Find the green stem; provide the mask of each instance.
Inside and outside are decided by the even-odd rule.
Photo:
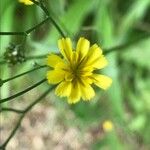
[[[3,84],[9,81],[22,76],[29,73],[42,68],[46,67],[46,65],[42,65],[44,66],[40,66],[36,68],[30,70],[22,73],[15,76],[1,81],[2,83]]]
[[[150,38],[150,33],[146,34],[145,34],[133,40],[121,45],[115,46],[111,48],[107,49],[104,49],[104,54],[108,54],[112,52],[117,51],[124,50],[124,49],[133,45],[136,43],[137,43],[142,40],[149,38]]]
[[[47,18],[35,26],[30,29],[29,29],[24,32],[0,32],[0,35],[23,35],[28,36],[26,35],[30,33],[37,28],[42,25],[49,20],[51,20],[52,23],[58,31],[64,38],[65,36],[65,35],[59,26],[54,19],[50,16],[48,11],[41,1],[40,2],[40,3],[34,0],[30,0],[33,2],[43,10],[47,17]]]
[[[25,33],[26,32],[0,32],[0,35],[23,35],[24,37]]]
[[[45,57],[49,54],[42,54],[44,55],[31,56],[27,56],[26,58],[27,60],[36,59],[40,59],[47,58]]]
[[[34,104],[35,105],[42,100],[43,100],[43,98],[47,96],[47,94],[54,88],[52,87],[51,87],[46,91],[38,98],[34,101],[24,110],[17,123],[15,127],[12,131],[8,138],[6,140],[0,147],[0,149],[5,149],[7,145],[10,140],[15,134],[17,130],[20,126],[22,121],[26,114],[26,113],[32,109],[33,106],[34,108]]]
[[[26,89],[11,96],[0,100],[0,103],[3,103],[11,100],[26,93],[31,90],[38,86],[47,80],[48,79],[44,79],[34,84]]]
[[[31,28],[25,31],[28,35],[30,33],[37,28],[42,25],[49,20],[49,17],[47,17],[47,18],[43,20],[43,21]]]
[[[150,37],[150,34],[145,34],[147,35],[143,35],[138,38],[135,39],[124,44],[112,47],[112,48],[105,49],[104,47],[103,51],[104,49],[104,54],[106,54],[106,55],[110,53],[115,51],[119,51],[129,47],[133,45],[142,40],[146,39]],[[43,54],[45,55],[30,56],[26,57],[27,60],[36,59],[40,59],[45,58],[47,54]],[[1,61],[0,64],[2,64],[6,63],[6,61]]]
[[[12,108],[8,108],[2,107],[1,109],[0,107],[0,112],[7,111],[18,113],[20,113],[18,114],[25,112],[22,110],[20,110]]]
[[[31,1],[41,8],[44,12],[48,18],[52,23],[61,35],[65,38],[66,36],[65,35],[59,26],[53,18],[52,15],[51,17],[46,7],[44,6],[42,1],[40,0],[40,2],[34,1],[36,0],[31,0]]]
[[[39,4],[41,5],[39,5],[43,11],[44,11],[47,16],[49,16],[49,13],[46,7],[45,7],[43,2],[41,1],[43,0],[39,0]]]
[[[5,148],[10,140],[14,135],[19,127],[20,127],[22,119],[24,118],[25,114],[22,114],[17,123],[15,127],[12,131],[10,135],[7,139],[4,144],[0,146],[0,149],[5,150]]]
[[[50,15],[49,18],[55,27],[62,36],[63,37],[65,38],[66,36],[58,25],[55,21]]]
[[[56,86],[51,86],[50,88],[37,99],[30,104],[24,111],[26,113],[35,105],[43,99],[41,98],[43,98],[52,90],[54,90],[52,89]]]

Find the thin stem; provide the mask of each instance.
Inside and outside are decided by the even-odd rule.
[[[33,89],[41,84],[46,81],[45,77],[44,79],[34,84],[26,89],[11,96],[0,100],[0,103],[3,103],[11,100],[15,98],[24,94]]]
[[[49,14],[48,10],[47,9],[43,4],[44,3],[40,1],[40,3],[34,0],[30,0],[33,2],[43,10],[47,17],[47,18],[35,26],[30,29],[29,29],[24,32],[0,32],[0,35],[23,35],[28,36],[26,35],[30,33],[37,28],[42,25],[49,20],[51,20],[52,23],[56,28],[60,34],[64,37],[65,37],[65,35],[59,26],[56,22]]]
[[[119,51],[124,49],[128,47],[133,45],[138,42],[145,39],[150,38],[150,33],[146,34],[145,34],[135,39],[124,44],[120,45],[107,49],[103,49],[105,50],[104,53],[104,54],[108,54],[115,51]]]
[[[22,73],[10,78],[3,80],[2,79],[2,84],[3,84],[11,80],[15,79],[24,75],[32,72],[39,69],[46,67],[46,65],[42,65],[44,66],[40,66],[36,68],[30,70]]]
[[[20,113],[18,114],[25,112],[22,110],[20,110],[12,108],[2,107],[1,109],[0,107],[0,112],[7,111],[18,113]]]
[[[30,33],[37,28],[42,25],[49,20],[49,17],[48,17],[41,22],[35,26],[30,29],[26,31],[25,31],[28,35]]]
[[[50,15],[49,18],[55,27],[62,36],[63,37],[65,38],[66,36],[58,25],[55,21]]]
[[[6,140],[0,147],[1,149],[5,149],[7,145],[10,140],[15,134],[18,128],[20,127],[21,123],[27,112],[29,112],[34,106],[35,105],[42,100],[43,100],[43,98],[47,96],[47,94],[54,88],[52,87],[51,87],[46,91],[38,98],[34,101],[24,110],[22,115],[20,117],[15,127],[12,131],[8,138]]]
[[[27,56],[26,59],[29,60],[34,59],[38,59],[47,58],[45,57],[49,54],[45,54],[43,55],[31,56]]]
[[[43,93],[40,97],[31,103],[24,111],[26,113],[31,109],[33,109],[31,108],[43,99],[41,98],[44,98],[50,91],[54,89],[55,86],[51,86],[47,91]]]
[[[145,34],[147,35],[143,35],[138,38],[135,39],[131,41],[127,42],[126,43],[121,45],[115,46],[111,48],[105,49],[107,48],[102,49],[104,50],[104,54],[106,54],[106,55],[114,51],[119,51],[119,50],[127,48],[133,45],[142,40],[146,39],[150,37],[150,34]],[[30,56],[26,57],[27,60],[36,59],[41,59],[45,58],[48,54],[44,54],[44,55]]]
[[[43,0],[40,0],[39,3],[41,5],[39,5],[45,13],[48,17],[49,15],[49,13],[46,7],[45,7],[43,2],[41,1]]]
[[[26,32],[0,32],[0,35],[23,35],[24,37],[25,33]]]
[[[67,37],[65,35],[59,26],[53,18],[52,15],[51,17],[46,7],[44,6],[42,1],[40,0],[40,2],[34,1],[36,0],[31,0],[31,1],[41,8],[51,21],[52,23],[58,31],[63,37]]]
[[[23,113],[20,117],[15,127],[12,131],[10,135],[4,143],[4,144],[0,146],[0,149],[5,149],[5,148],[10,140],[15,134],[18,128],[20,127],[22,119],[24,118],[25,114]]]
[[[47,16],[49,16],[49,13],[47,9],[44,5],[42,1],[43,0],[39,0],[39,2],[35,0],[31,0],[31,1],[42,9]]]
[[[106,54],[106,55],[110,53],[115,51],[119,51],[129,47],[133,45],[142,40],[146,39],[150,37],[150,34],[145,34],[147,35],[140,36],[140,37],[128,42],[126,42],[126,43],[121,45],[115,46],[111,48],[105,49],[104,47],[104,54]],[[45,55],[30,56],[26,57],[27,60],[36,59],[41,59],[45,58],[47,54],[43,54]],[[1,61],[0,64],[2,64],[6,63],[6,61]]]

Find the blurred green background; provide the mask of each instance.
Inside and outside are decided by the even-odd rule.
[[[53,128],[58,125],[65,132],[60,136],[65,137],[67,131],[73,128],[76,132],[78,140],[76,142],[76,137],[68,139],[67,143],[54,142],[52,142],[48,147],[43,138],[42,139],[45,147],[40,149],[54,149],[61,144],[62,149],[77,149],[110,150],[146,150],[150,149],[150,80],[150,60],[150,38],[143,39],[124,49],[110,53],[106,56],[109,61],[109,66],[101,71],[111,77],[114,81],[111,87],[107,92],[96,89],[96,96],[91,102],[80,102],[74,105],[68,105],[66,100],[62,100],[54,95],[54,92],[48,95],[45,101],[39,105],[44,109],[41,110],[44,114],[45,108],[55,110],[56,116],[54,116],[56,122],[52,127],[51,122],[44,122],[41,130],[46,128],[54,131],[46,138],[52,141],[53,137],[56,133]],[[88,38],[92,43],[98,43],[104,50],[130,41],[150,32],[150,0],[85,0],[45,0],[46,5],[51,15],[59,25],[64,32],[75,41],[82,36]],[[28,36],[24,46],[21,50],[25,58],[25,62],[19,63],[12,65],[4,62],[4,54],[6,54],[6,50],[10,43],[17,45],[22,42],[23,36],[18,35],[8,36],[0,36],[0,78],[5,79],[25,71],[29,70],[36,65],[41,65],[45,64],[45,58],[37,59],[38,58],[26,59],[27,57],[42,55],[52,52],[58,52],[57,41],[61,36],[50,21],[44,24],[35,30]],[[0,1],[0,20],[1,26],[0,31],[24,31],[31,28],[42,21],[46,17],[40,8],[35,5],[27,6],[20,3],[16,0]],[[1,98],[7,97],[42,79],[46,73],[46,69],[41,69],[3,85],[1,88]],[[50,85],[44,84],[27,94],[3,105],[6,106],[14,106],[14,108],[23,108],[32,101]],[[1,116],[1,127],[12,128],[8,124],[10,116],[14,114],[4,112]],[[111,120],[114,126],[113,131],[106,132],[102,129],[102,125],[105,120]],[[28,129],[25,133],[19,134],[15,140],[22,140],[18,137],[27,136]],[[14,149],[21,149],[24,147],[19,143]],[[28,149],[38,149],[29,144]],[[2,136],[2,142],[7,136],[7,132],[5,131],[5,136]],[[38,123],[41,123],[40,119],[35,114]],[[12,121],[17,119],[15,116]],[[31,117],[29,112],[28,118]],[[13,149],[10,144],[9,148]],[[4,134],[2,130],[1,134]]]

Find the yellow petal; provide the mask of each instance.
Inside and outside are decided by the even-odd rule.
[[[100,47],[96,44],[95,44],[91,46],[88,52],[87,56],[89,63],[92,62],[97,59],[102,55],[102,51]]]
[[[101,69],[107,66],[108,65],[108,61],[107,60],[104,56],[105,55],[101,55],[100,57],[94,60],[94,58],[91,62],[90,58],[88,61],[88,59],[83,62],[80,66],[82,68],[83,66],[85,70],[89,68],[94,69],[92,70],[97,69]]]
[[[81,58],[84,58],[86,55],[88,51],[90,46],[90,42],[86,39],[82,37],[82,39],[81,37],[78,41],[76,50],[79,56],[79,61],[83,59]]]
[[[61,70],[51,70],[53,71],[48,71],[47,74],[47,78],[49,83],[52,84],[56,84],[62,81],[63,79],[64,81],[65,73],[65,72]]]
[[[93,81],[93,83],[99,87],[105,90],[109,88],[112,83],[112,79],[104,75],[94,74],[92,75]]]
[[[80,74],[82,77],[86,76],[90,76],[94,73],[92,73],[94,69],[93,68],[93,67],[88,66],[86,67],[85,67],[80,70]]]
[[[83,76],[82,79],[82,83],[83,81],[85,85],[86,82],[88,84],[92,84],[93,83],[93,79],[89,76]]]
[[[80,86],[82,95],[82,99],[85,100],[89,100],[95,96],[95,93],[93,88],[88,84],[85,85],[81,84]]]
[[[89,56],[93,55],[96,56],[95,54],[97,54],[98,58],[102,53],[102,49],[96,44],[95,44],[91,46],[88,53]]]
[[[58,62],[55,66],[55,68],[56,70],[69,71],[69,65],[67,63],[61,62],[59,64]]]
[[[71,61],[70,63],[73,68],[75,65],[77,65],[78,61],[78,53],[75,51],[73,51]]]
[[[101,55],[100,58],[96,59],[95,61],[91,62],[91,66],[94,68],[99,69],[101,69],[107,66],[108,62],[107,59],[103,56],[105,55]]]
[[[100,47],[96,44],[95,44],[91,46],[88,52],[86,57],[83,61],[81,65],[81,67],[86,66],[91,66],[95,65],[95,69],[97,66],[97,61],[99,61],[99,59],[100,59],[102,55],[102,51]]]
[[[71,86],[71,92],[69,96],[68,103],[71,103],[69,104],[74,103],[75,103],[79,101],[81,96],[80,86],[78,82],[74,82],[76,83],[72,83]]]
[[[19,2],[24,3],[26,5],[30,5],[34,4],[32,1],[28,0],[19,0]]]
[[[71,89],[71,82],[62,81],[62,82],[56,87],[55,94],[61,97],[68,96],[70,95]]]
[[[66,72],[65,76],[65,80],[68,81],[72,81],[74,77],[74,76],[71,72],[67,71],[69,72]]]
[[[72,54],[72,43],[70,39],[71,38],[63,38],[59,40],[58,41],[58,46],[61,52],[65,59],[66,58],[69,62],[71,60]]]
[[[55,67],[58,63],[64,63],[63,59],[58,56],[54,54],[49,54],[51,55],[48,55],[47,61],[47,65],[51,67]]]

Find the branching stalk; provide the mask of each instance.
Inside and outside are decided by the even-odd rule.
[[[44,92],[41,96],[34,101],[24,110],[23,110],[21,115],[16,125],[9,136],[6,140],[0,147],[0,149],[5,149],[8,143],[15,134],[18,129],[20,126],[22,121],[26,114],[27,113],[38,103],[42,100],[43,100],[43,98],[47,96],[47,95],[53,88],[54,87],[50,87],[49,89]]]
[[[1,81],[2,83],[3,84],[7,82],[22,76],[37,70],[43,68],[47,66],[45,65],[41,66],[40,66],[30,70],[22,73],[15,76]]]
[[[22,91],[15,94],[11,96],[0,100],[0,103],[3,103],[11,100],[24,94],[38,86],[47,80],[47,79],[44,78],[44,79],[36,83]]]

